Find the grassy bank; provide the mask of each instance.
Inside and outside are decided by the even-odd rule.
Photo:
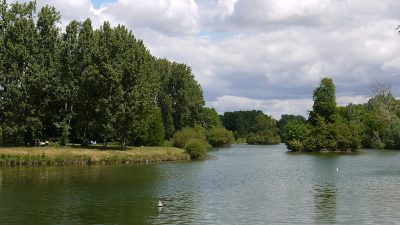
[[[119,164],[142,163],[151,162],[174,161],[189,160],[190,156],[182,149],[169,147],[133,147],[123,151],[117,150],[103,150],[91,147],[86,147],[88,148],[67,146],[68,147],[4,147],[0,147],[0,166],[35,165],[74,165],[97,164]]]

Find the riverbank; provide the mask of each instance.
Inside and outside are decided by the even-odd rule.
[[[64,147],[0,147],[0,166],[7,166],[32,165],[80,165],[103,164],[124,164],[143,163],[190,160],[190,156],[182,149],[170,147],[131,147],[123,151],[111,149],[102,150],[95,147],[80,147],[66,146]]]

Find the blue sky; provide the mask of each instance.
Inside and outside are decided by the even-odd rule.
[[[102,4],[109,2],[113,2],[115,0],[91,0],[91,2],[96,8],[100,8]]]
[[[312,104],[312,92],[322,77],[328,76],[333,78],[337,91],[337,102],[341,105],[366,102],[371,95],[370,86],[377,82],[384,82],[390,84],[396,97],[400,97],[400,36],[395,29],[400,23],[400,0],[394,0],[230,0],[46,0],[37,0],[38,7],[48,4],[55,6],[62,14],[61,27],[73,19],[82,20],[90,17],[95,27],[99,27],[105,20],[110,21],[112,25],[123,24],[133,31],[136,37],[141,38],[154,56],[185,63],[191,67],[196,78],[202,86],[207,105],[216,109],[219,113],[236,110],[259,109],[278,118],[283,114],[297,114],[306,115]]]

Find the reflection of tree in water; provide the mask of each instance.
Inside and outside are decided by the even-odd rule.
[[[147,218],[157,212],[154,190],[157,183],[158,171],[155,166],[137,165],[139,166],[101,166],[79,167],[38,167],[2,168],[2,188],[0,194],[0,218],[1,224],[39,224],[43,225],[50,224],[147,224]]]
[[[336,192],[337,190],[335,186],[331,184],[326,184],[324,185],[318,185],[314,186],[314,199],[315,205],[314,203],[315,208],[314,219],[316,224],[331,224],[336,223]]]

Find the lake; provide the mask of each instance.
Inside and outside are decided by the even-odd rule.
[[[134,165],[88,166],[62,167],[10,167],[0,168],[0,224],[193,224],[391,224],[400,223],[400,151],[376,150],[364,150],[356,154],[320,154],[288,153],[284,145],[264,146],[235,145],[230,148],[210,151],[210,159],[203,161]],[[157,200],[163,201],[164,207],[157,208]]]

